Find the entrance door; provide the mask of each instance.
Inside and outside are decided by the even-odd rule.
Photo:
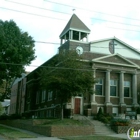
[[[80,105],[81,99],[79,98],[75,98],[75,102],[74,111],[75,114],[80,114]]]

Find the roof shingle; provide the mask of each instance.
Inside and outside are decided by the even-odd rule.
[[[88,32],[89,34],[90,30],[79,18],[78,18],[76,14],[73,14],[69,21],[60,35],[60,39],[68,30],[72,29],[83,30],[81,31]]]

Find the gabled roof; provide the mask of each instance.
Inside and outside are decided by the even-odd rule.
[[[106,63],[107,64],[108,63],[114,65],[120,65],[124,66],[135,67],[140,68],[138,65],[133,62],[129,60],[117,53],[118,54],[113,54],[101,57],[93,59],[92,60],[93,62]],[[125,63],[126,61],[126,64],[114,62],[112,62],[114,61],[110,62],[105,61],[105,59],[110,58],[112,57],[116,57],[121,58]]]
[[[93,44],[99,42],[101,42],[109,40],[113,40],[113,39],[125,45],[130,49],[140,54],[140,52],[131,46],[124,42],[114,36],[115,37],[109,38],[98,40],[93,41],[89,42],[92,44],[93,42]]]
[[[73,29],[77,30],[81,30],[88,33],[90,32],[90,29],[78,18],[76,14],[73,14],[69,21],[60,35],[61,38],[68,30]]]

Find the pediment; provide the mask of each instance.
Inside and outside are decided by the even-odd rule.
[[[94,62],[104,63],[109,64],[116,65],[120,65],[134,67],[140,67],[138,65],[131,61],[118,54],[112,54],[114,55],[109,55],[97,58],[92,60]]]

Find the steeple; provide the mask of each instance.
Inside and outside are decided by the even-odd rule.
[[[77,14],[73,14],[66,26],[62,32],[59,37],[60,37],[61,41],[61,45],[63,44],[63,40],[65,40],[65,43],[68,39],[69,40],[84,41],[83,40],[85,37],[87,42],[88,42],[88,34],[90,33],[90,29],[75,15]]]

